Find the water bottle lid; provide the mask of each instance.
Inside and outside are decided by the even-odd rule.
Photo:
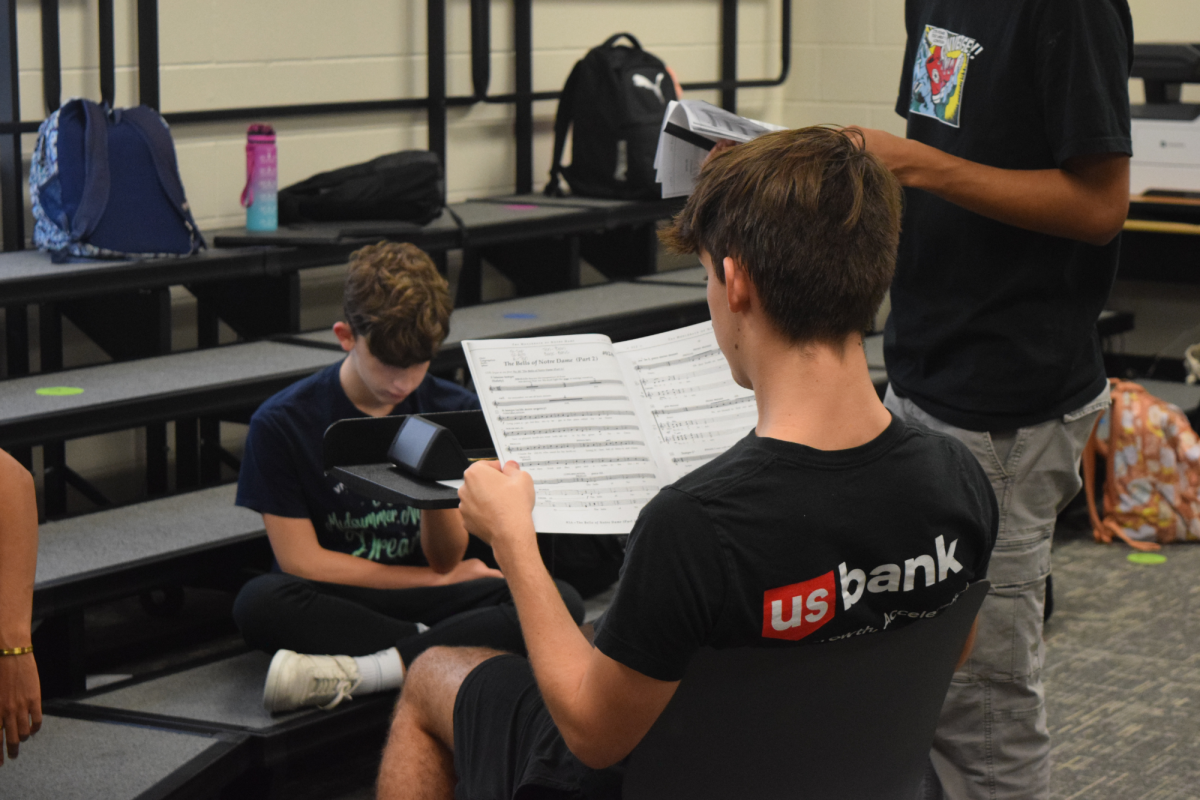
[[[275,132],[272,126],[268,124],[257,123],[249,125],[247,132],[248,136],[253,137],[260,136],[274,138]]]

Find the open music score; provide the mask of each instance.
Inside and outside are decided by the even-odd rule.
[[[604,335],[584,335],[508,340],[468,340],[462,345],[500,460],[514,460],[533,476],[537,496],[533,520],[538,531],[562,533],[629,533],[640,509],[662,487],[722,453],[754,427],[758,418],[753,393],[735,385],[708,322],[686,328],[615,345]]]
[[[712,331],[711,321],[615,345],[643,423],[657,453],[664,484],[671,483],[725,451],[750,431],[757,424],[757,408],[752,391],[740,387],[734,382]]]

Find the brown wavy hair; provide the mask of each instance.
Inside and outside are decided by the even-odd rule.
[[[745,268],[760,297],[766,315],[788,339],[796,343],[819,342],[838,344],[850,333],[869,331],[893,276],[899,237],[902,202],[900,183],[876,157],[863,149],[859,132],[820,126],[770,133],[716,155],[704,168],[683,210],[658,235],[673,253],[709,253],[719,281],[724,281],[723,258],[732,257]]]
[[[449,331],[449,321],[452,305],[447,282],[438,272],[431,257],[411,243],[381,242],[356,251],[350,256],[349,267],[344,286],[343,308],[346,322],[357,337],[366,337],[368,349],[380,361],[390,366],[403,368],[430,361]]]

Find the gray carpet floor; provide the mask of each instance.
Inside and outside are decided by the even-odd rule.
[[[1086,538],[1058,542],[1054,550],[1055,611],[1046,628],[1047,656],[1046,684],[1053,749],[1052,800],[1200,800],[1200,546],[1194,544],[1165,547],[1166,564],[1138,565],[1126,560],[1131,551],[1123,545],[1101,546]],[[367,800],[374,795],[366,780],[371,765],[359,764],[358,784],[332,793],[334,800]],[[596,616],[604,602],[589,604],[589,617]]]
[[[1138,566],[1126,560],[1131,551],[1124,545],[1103,546],[1085,539],[1057,544],[1054,551],[1055,611],[1046,629],[1047,657],[1046,687],[1054,764],[1052,787],[1054,799],[1096,798],[1100,800],[1182,800],[1200,797],[1200,545],[1186,544],[1165,547],[1166,564]]]
[[[1061,528],[1054,552],[1056,610],[1046,629],[1047,653],[1046,683],[1054,762],[1052,797],[1056,800],[1200,800],[1200,544],[1165,547],[1166,564],[1139,567],[1126,559],[1131,551],[1123,545],[1103,546],[1089,540],[1066,539]],[[286,780],[285,796],[329,800],[370,800],[379,751],[368,747],[296,767]],[[157,663],[119,666],[115,671],[135,673],[168,665]],[[611,598],[601,595],[588,604],[588,618],[594,618]],[[127,616],[141,617],[135,602]],[[241,644],[236,635],[220,644]]]

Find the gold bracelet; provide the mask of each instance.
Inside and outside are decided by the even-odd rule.
[[[0,649],[0,656],[16,656],[33,653],[33,647],[31,646],[19,647],[8,649]]]

